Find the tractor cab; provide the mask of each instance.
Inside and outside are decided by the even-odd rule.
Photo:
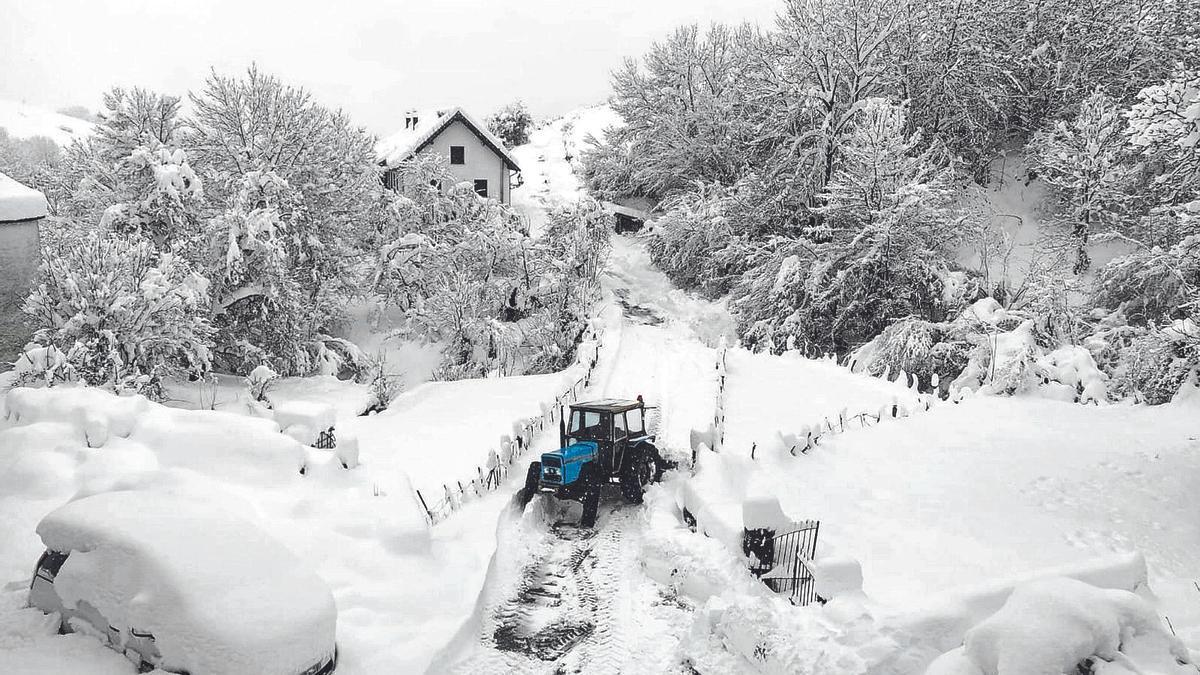
[[[615,476],[622,463],[626,450],[632,445],[651,439],[645,432],[645,404],[640,400],[601,399],[596,401],[571,405],[569,414],[560,419],[560,447],[565,450],[581,443],[594,444],[601,470]]]
[[[636,399],[604,399],[571,405],[569,412],[560,416],[560,448],[543,454],[539,461],[530,465],[524,492],[525,500],[538,492],[552,493],[559,499],[581,500],[584,504],[583,525],[590,526],[594,523],[600,488],[603,484],[619,483],[626,500],[640,504],[645,485],[660,478],[664,467],[652,436],[647,433],[645,412],[647,407],[640,396]]]

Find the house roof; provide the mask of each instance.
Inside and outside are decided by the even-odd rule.
[[[375,151],[381,165],[387,168],[392,168],[416,154],[433,142],[442,131],[455,121],[461,122],[466,126],[486,145],[496,152],[510,169],[516,171],[521,170],[512,155],[506,150],[502,142],[482,124],[459,107],[449,109],[420,111],[415,114],[419,121],[415,127],[407,128],[381,140],[375,145]]]
[[[45,217],[49,211],[46,199],[40,191],[28,187],[0,172],[0,223],[27,220]]]

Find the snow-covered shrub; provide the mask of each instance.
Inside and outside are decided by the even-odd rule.
[[[549,212],[545,234],[536,240],[529,237],[516,214],[498,201],[479,198],[469,184],[454,184],[447,165],[420,157],[399,167],[399,194],[388,196],[385,230],[380,234],[372,285],[385,304],[405,312],[405,322],[399,331],[445,344],[443,362],[437,374],[442,379],[476,377],[491,373],[524,373],[558,369],[570,360],[599,294],[598,280],[607,250],[611,220],[594,200],[587,200]],[[430,185],[441,182],[442,191]]]
[[[153,396],[161,395],[157,383],[166,374],[202,375],[211,368],[210,344],[211,330],[207,319],[208,283],[184,261],[170,254],[157,254],[149,242],[112,235],[92,235],[80,243],[49,251],[39,270],[39,280],[22,307],[38,327],[34,341],[64,352],[73,372],[87,384],[129,386]]]
[[[714,184],[697,184],[693,189],[679,194],[663,203],[663,214],[655,219],[648,249],[654,262],[678,285],[714,296],[728,292],[748,266],[745,250],[746,233],[754,228],[755,218],[747,212],[746,203],[758,202],[745,182],[729,188]]]
[[[260,365],[252,370],[245,378],[247,393],[251,401],[266,403],[269,407],[270,403],[267,395],[274,383],[278,381],[279,375],[267,365]]]
[[[1191,372],[1200,371],[1200,334],[1190,339],[1162,330],[1148,330],[1121,351],[1121,364],[1115,375],[1119,387],[1150,404],[1168,403],[1178,391]]]
[[[923,387],[932,387],[935,375],[938,382],[948,383],[958,376],[967,365],[974,343],[962,324],[931,322],[908,316],[890,325],[878,336],[851,354],[852,369],[878,376],[891,372],[903,371],[917,377]]]
[[[487,129],[502,141],[506,147],[510,148],[526,144],[529,140],[529,132],[533,124],[533,119],[524,103],[519,99],[504,106],[486,120]]]
[[[1134,325],[1147,325],[1174,318],[1200,307],[1200,218],[1197,218],[1195,233],[1168,248],[1156,247],[1139,250],[1111,261],[1098,273],[1095,302],[1100,306],[1115,310],[1119,308]]]

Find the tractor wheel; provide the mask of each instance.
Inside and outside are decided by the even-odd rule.
[[[583,488],[581,501],[583,508],[580,524],[581,527],[591,528],[595,526],[598,510],[601,489],[599,482],[595,478],[591,469],[591,465],[585,466],[579,479]]]
[[[652,459],[646,451],[640,450],[635,454],[629,457],[621,472],[620,483],[622,493],[627,503],[638,504],[642,503],[646,485],[650,483],[655,473]]]
[[[538,491],[541,472],[541,463],[536,461],[531,463],[528,469],[525,484],[521,491],[520,504],[523,509]]]

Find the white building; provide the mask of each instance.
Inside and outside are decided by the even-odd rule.
[[[40,226],[48,211],[46,199],[43,194],[16,181],[0,172],[0,370],[4,369],[3,364],[14,359],[31,335],[25,324],[19,308],[33,280],[40,261]]]
[[[470,182],[479,195],[495,199],[505,204],[510,203],[512,187],[519,186],[519,167],[502,142],[477,121],[460,108],[412,112],[406,115],[404,129],[380,141],[376,147],[376,154],[385,170],[384,183],[393,189],[397,187],[396,169],[401,163],[418,155],[438,155],[449,161],[449,169],[460,182]]]

